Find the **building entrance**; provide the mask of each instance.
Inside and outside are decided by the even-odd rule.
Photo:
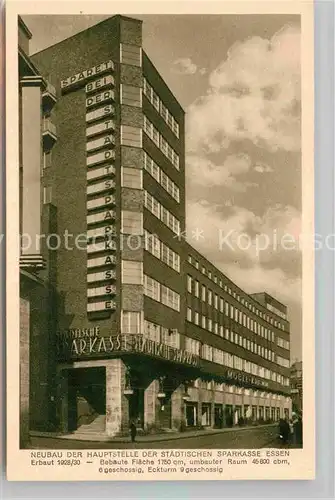
[[[91,368],[68,370],[68,430],[72,431],[76,430],[82,426],[87,426],[91,424],[98,418],[99,426],[96,430],[104,430],[105,424],[104,418],[106,413],[106,384],[105,369],[100,367],[98,368]]]
[[[190,427],[196,426],[197,424],[197,403],[186,402],[186,425]]]

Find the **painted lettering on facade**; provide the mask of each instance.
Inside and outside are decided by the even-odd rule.
[[[59,353],[60,357],[68,357],[72,358],[85,357],[96,354],[135,353],[142,354],[171,361],[182,364],[187,364],[196,367],[199,363],[199,358],[194,354],[184,350],[175,348],[146,338],[141,335],[123,335],[104,337],[79,335],[60,335],[58,339]]]

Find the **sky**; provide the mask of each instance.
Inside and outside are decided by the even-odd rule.
[[[302,343],[301,298],[301,254],[298,243],[301,227],[301,161],[300,18],[290,15],[247,15],[160,15],[130,16],[143,20],[143,47],[186,112],[186,163],[187,239],[191,244],[248,293],[266,291],[288,306],[289,319],[291,323],[291,360],[301,359]],[[33,16],[21,16],[33,35],[30,45],[30,54],[35,53],[99,22],[109,16]]]

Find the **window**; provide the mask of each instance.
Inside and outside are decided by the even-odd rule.
[[[215,322],[214,325],[214,333],[217,334],[218,334],[218,323]]]
[[[160,169],[158,166],[149,155],[145,152],[144,153],[144,167],[149,173],[156,181],[160,182]]]
[[[213,350],[212,346],[206,345],[208,344],[203,344],[202,349],[202,357],[207,360],[212,361],[213,357]]]
[[[124,44],[120,44],[120,62],[124,64],[132,65],[137,66],[141,66],[142,63],[141,58],[141,47],[133,45]]]
[[[167,287],[163,285],[161,285],[161,302],[165,305],[175,310],[179,311],[180,309],[180,298],[179,294]]]
[[[188,275],[187,278],[187,289],[189,293],[192,293],[192,277]]]
[[[199,313],[197,312],[195,312],[194,317],[194,323],[197,325],[199,325]]]
[[[165,190],[178,202],[179,202],[180,198],[180,192],[178,187],[161,169],[160,183]]]
[[[212,332],[212,319],[208,318],[208,330]]]
[[[190,323],[192,320],[192,310],[189,308],[187,308],[187,319]]]
[[[205,285],[202,285],[202,301],[206,301],[206,289]]]
[[[141,88],[139,87],[132,86],[121,84],[121,104],[123,104],[136,107],[141,107],[142,105],[142,101],[141,97],[142,95]]]
[[[142,284],[142,262],[130,261],[122,260],[122,282],[126,284]]]
[[[220,312],[224,312],[224,302],[222,298],[220,298]]]
[[[154,300],[159,301],[160,299],[160,283],[153,279],[148,276],[144,275],[144,294],[153,299]]]
[[[196,281],[194,283],[194,293],[196,297],[199,297],[199,283],[200,282]]]
[[[185,350],[189,352],[199,356],[200,348],[200,342],[194,339],[187,337],[185,337]]]
[[[144,234],[145,238],[144,237],[145,245],[145,250],[149,251],[151,254],[158,258],[160,258],[161,254],[161,248],[160,241],[157,235],[151,234],[148,231],[144,230]]]
[[[51,167],[52,161],[52,150],[48,150],[43,152],[43,168],[46,168]]]
[[[140,235],[143,233],[143,229],[142,214],[138,212],[126,211],[121,211],[121,232],[125,234],[135,234]]]
[[[121,329],[123,334],[136,334],[141,333],[141,316],[139,312],[122,311]]]
[[[160,329],[161,331],[160,325],[144,320],[144,335],[151,340],[158,342],[160,342]]]
[[[161,260],[166,264],[173,269],[178,272],[180,272],[180,256],[162,242],[161,243]]]
[[[142,131],[140,128],[123,125],[121,125],[121,144],[123,145],[141,148],[142,146]]]
[[[122,187],[126,187],[136,189],[142,189],[142,172],[140,169],[134,168],[122,167]]]
[[[210,290],[208,290],[208,304],[211,305],[212,305],[212,291]]]
[[[144,204],[145,208],[146,208],[154,215],[158,218],[160,218],[160,205],[158,201],[149,193],[146,191],[145,190],[145,195]]]
[[[202,328],[206,329],[206,317],[204,316],[202,316]]]
[[[214,296],[214,305],[215,309],[218,309],[218,296],[216,293]]]
[[[43,188],[43,203],[46,204],[51,203],[52,201],[52,187],[50,186]]]

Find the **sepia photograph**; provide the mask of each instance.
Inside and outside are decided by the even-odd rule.
[[[96,458],[131,457],[134,468],[150,457],[160,473],[182,473],[183,460],[162,460],[161,456],[189,457],[191,466],[218,466],[213,472],[224,473],[216,457],[225,457],[230,465],[248,464],[246,457],[256,457],[254,463],[290,465],[290,454],[305,448],[305,425],[313,426],[313,410],[303,412],[305,367],[304,345],[311,345],[312,333],[307,332],[304,292],[310,282],[303,271],[305,249],[312,212],[306,209],[304,190],[313,172],[303,154],[302,93],[302,17],[297,13],[196,13],[36,14],[22,10],[16,17],[18,76],[16,97],[18,109],[16,120],[18,160],[17,179],[19,246],[19,354],[16,358],[19,371],[19,450],[28,450],[31,467],[65,465],[64,456],[82,459],[82,450],[89,450],[85,464]],[[117,459],[112,465],[128,465]]]

